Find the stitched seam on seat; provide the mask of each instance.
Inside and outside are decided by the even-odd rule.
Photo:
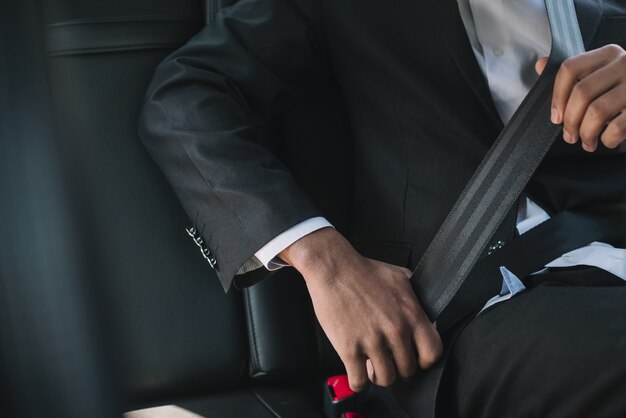
[[[246,310],[248,314],[248,320],[252,335],[252,340],[251,351],[252,359],[255,364],[255,368],[260,369],[261,367],[260,362],[260,358],[258,348],[257,332],[252,307],[250,300],[249,290],[246,290],[244,294],[244,301],[246,306]]]
[[[162,22],[189,23],[202,23],[202,20],[196,20],[180,18],[181,19],[164,17],[152,16],[147,15],[145,16],[132,16],[124,17],[126,16],[101,18],[83,19],[79,19],[59,22],[46,25],[45,28],[54,28],[76,26],[98,24],[120,24],[131,23],[148,24]]]
[[[185,41],[191,33],[181,36],[189,27],[198,25],[203,22],[189,19],[181,19],[151,16],[133,16],[131,17],[121,17],[86,19],[49,24],[46,28],[46,39],[54,41],[48,45],[47,52],[48,56],[79,54],[85,54],[103,52],[129,51],[145,49],[166,48],[175,48]],[[135,40],[131,39],[119,39],[119,44],[112,42],[91,42],[86,45],[73,46],[68,44],[67,39],[61,42],[57,39],[59,35],[66,37],[78,30],[87,30],[91,33],[100,34],[110,32],[117,33],[118,29],[133,28],[137,30],[144,28],[148,29],[148,33],[159,33],[156,39]],[[163,37],[163,33],[173,33],[166,39],[157,39]],[[143,30],[144,36],[147,31]]]
[[[96,47],[78,48],[54,50],[46,54],[49,56],[75,55],[102,53],[112,52],[133,51],[145,49],[150,49],[173,48],[180,44],[174,43],[148,43],[144,44],[139,43],[135,44],[125,44],[117,46],[105,47]]]

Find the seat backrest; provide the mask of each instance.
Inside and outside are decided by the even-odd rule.
[[[345,232],[349,229],[350,198],[352,179],[351,145],[347,114],[338,86],[330,84],[308,94],[285,106],[288,112],[265,127],[260,134],[262,140],[289,168],[296,181],[338,230]],[[338,357],[328,341],[315,318],[309,296],[301,276],[293,269],[286,267],[262,282],[243,291],[250,354],[249,365],[249,375],[252,380],[266,382],[280,382],[301,381],[307,378],[320,379],[327,375],[340,372],[342,367]],[[204,0],[207,24],[211,23],[220,9],[236,4],[236,0]]]
[[[303,281],[290,268],[243,292],[224,294],[212,270],[208,268],[184,229],[191,224],[162,174],[144,150],[135,132],[141,102],[157,63],[213,18],[209,3],[202,4],[197,0],[84,1],[52,0],[46,3],[46,41],[57,137],[67,184],[73,197],[74,221],[89,255],[88,270],[103,306],[112,351],[128,397],[128,407],[159,399],[229,388],[241,383],[247,364],[250,378],[285,382],[339,369],[339,361],[317,325]],[[304,190],[341,231],[348,226],[346,199],[350,186],[349,132],[339,90],[330,85],[290,107],[290,112],[267,129],[283,158]],[[233,3],[221,0],[221,6]]]
[[[205,21],[200,0],[123,0],[93,1],[51,0],[46,2],[46,40],[56,133],[66,183],[72,196],[73,220],[88,255],[88,279],[94,282],[103,305],[110,347],[128,396],[128,407],[147,401],[232,387],[241,381],[247,361],[247,344],[241,294],[235,292],[225,295],[212,271],[202,260],[185,230],[189,221],[166,181],[139,141],[136,130],[139,109],[155,67],[170,52],[197,32]]]
[[[84,280],[80,247],[68,218],[68,201],[63,181],[59,171],[50,114],[49,92],[43,52],[40,1],[25,0],[18,2],[0,2],[0,56],[4,57],[0,70],[0,189],[3,195],[0,204],[0,416],[28,418],[49,417],[80,418],[84,417],[103,418],[119,415],[121,410],[102,341],[96,306],[91,302],[89,281]]]

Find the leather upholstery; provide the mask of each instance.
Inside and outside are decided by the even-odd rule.
[[[33,173],[23,181],[44,176],[53,187],[33,189],[35,194],[48,202],[62,201],[64,213],[52,213],[50,205],[39,208],[33,200],[23,201],[25,207],[37,207],[36,219],[55,220],[58,231],[72,231],[73,245],[54,249],[76,248],[72,258],[54,257],[81,268],[75,279],[87,288],[79,306],[66,305],[68,315],[86,320],[93,314],[104,334],[83,353],[96,361],[96,370],[106,370],[119,382],[126,410],[169,401],[206,416],[251,417],[321,417],[320,377],[340,369],[340,363],[316,323],[303,281],[293,269],[285,269],[257,287],[225,295],[213,271],[209,268],[184,230],[191,224],[170,188],[136,137],[137,111],[155,66],[171,51],[198,31],[204,20],[202,6],[197,0],[82,2],[55,0],[44,3],[43,21],[47,76],[49,80],[53,129],[45,164],[7,159],[5,167],[15,173],[26,164]],[[332,171],[333,162],[343,161],[349,144],[326,156],[324,142],[311,140],[324,131],[328,142],[347,138],[343,107],[336,95],[324,90],[292,110],[291,114],[269,127],[266,134],[284,143],[276,143],[300,182],[312,181],[301,173],[316,169],[320,174],[316,182],[308,185],[313,200],[340,230],[348,229],[348,208],[337,207],[335,200],[349,187],[351,179]],[[88,395],[105,396],[86,387],[80,402],[61,398],[57,402],[75,402],[75,410],[91,401]],[[312,120],[324,110],[326,121],[336,127],[336,135],[328,135],[328,129]],[[48,389],[55,384],[66,389],[65,383],[52,374],[41,386]],[[4,217],[22,221],[34,212],[23,211],[21,218],[17,207]],[[308,147],[312,158],[299,162],[296,147]],[[65,356],[59,368],[79,365],[78,356]],[[67,330],[65,348],[79,340]],[[40,328],[28,328],[29,335],[46,336]],[[64,289],[51,296],[69,302]],[[15,151],[27,158],[27,143]],[[60,170],[49,178],[49,163]],[[81,416],[51,412],[47,416]],[[3,356],[9,348],[3,343],[0,352]],[[100,407],[103,414],[111,416],[106,407]],[[254,387],[247,383],[248,377],[255,381]],[[42,264],[37,272],[50,268]],[[181,401],[202,395],[194,401]]]
[[[341,372],[341,365],[337,356],[322,332],[313,314],[311,303],[302,278],[294,269],[286,268],[271,277],[250,288],[244,289],[244,300],[248,325],[248,335],[250,347],[250,375],[254,380],[266,382],[281,382],[300,381],[306,378],[321,382],[324,377]]]
[[[101,333],[102,325],[97,319],[97,307],[85,297],[90,294],[90,283],[82,267],[82,249],[71,224],[66,190],[59,170],[49,109],[48,82],[41,42],[42,38],[37,1],[0,2],[0,53],[4,60],[0,68],[0,189],[4,195],[0,199],[0,367],[0,416],[5,418],[60,417],[83,417],[104,418],[114,416],[119,410]]]
[[[0,224],[3,239],[10,244],[0,259],[0,280],[17,274],[14,266],[45,276],[54,267],[61,278],[68,266],[78,266],[81,275],[73,277],[87,288],[94,287],[80,306],[68,303],[70,294],[55,299],[74,318],[90,318],[92,308],[103,306],[99,323],[105,325],[106,337],[90,355],[99,362],[98,349],[109,354],[123,384],[127,409],[171,401],[205,416],[256,417],[320,417],[319,377],[341,368],[338,360],[315,322],[304,284],[293,270],[287,269],[243,293],[233,292],[225,296],[212,270],[208,267],[185,232],[190,223],[164,179],[139,142],[135,130],[140,102],[157,63],[211,19],[214,5],[231,1],[189,0],[128,0],[94,1],[54,0],[43,2],[48,71],[53,102],[56,139],[50,150],[37,142],[17,141],[9,153],[0,153],[3,171],[0,181],[12,194],[28,186],[32,192],[2,206],[1,219],[11,219],[16,225]],[[273,123],[266,134],[280,139],[276,146],[298,182],[307,190],[312,200],[341,232],[350,232],[349,209],[335,204],[352,186],[351,169],[345,160],[351,151],[344,107],[331,87],[303,101],[284,118]],[[402,242],[377,242],[355,239],[354,245],[365,254],[404,266],[413,255],[412,247]],[[45,337],[51,317],[24,317],[22,337]],[[51,375],[28,384],[29,393],[48,384],[48,388],[66,383]],[[5,336],[15,330],[2,326],[0,354],[3,361],[12,347]],[[43,247],[25,257],[31,243],[26,238],[47,236]],[[27,113],[15,113],[15,119],[39,120],[42,108],[33,108]],[[65,348],[86,335],[71,333],[67,322]],[[35,350],[58,346],[41,344],[19,353],[27,360]],[[69,257],[63,239],[71,234],[76,253]],[[289,384],[308,381],[312,387],[286,389],[275,383]],[[79,407],[91,401],[79,391],[71,392]],[[623,37],[608,21],[606,38]],[[79,364],[77,356],[65,356],[62,367]],[[37,298],[11,299],[22,308]],[[45,372],[50,364],[32,363],[32,370]],[[188,402],[179,399],[198,394],[207,395]],[[10,307],[0,303],[0,320]],[[13,115],[5,102],[0,115]],[[9,124],[1,123],[0,133],[7,134]],[[333,144],[333,155],[325,153],[328,142]],[[49,411],[46,416],[71,416]],[[338,162],[344,165],[344,172],[336,172]],[[272,386],[260,386],[258,381],[270,381]]]
[[[200,401],[188,405],[193,411],[220,416],[319,416],[318,375],[324,370],[339,370],[338,360],[318,329],[303,282],[293,269],[284,269],[266,282],[245,291],[224,294],[212,270],[205,263],[185,231],[190,224],[170,188],[137,139],[135,129],[139,105],[155,66],[167,53],[193,35],[203,23],[199,5],[192,1],[178,2],[175,12],[168,0],[144,5],[137,1],[88,7],[59,0],[47,3],[45,37],[60,160],[72,199],[73,217],[88,258],[86,268],[106,318],[109,346],[127,397],[127,408],[137,408],[151,402],[221,390]],[[341,125],[342,109],[328,93],[322,93],[265,132],[280,139],[279,132],[302,139],[298,146],[311,146],[310,114],[327,108],[329,123],[339,126],[338,135],[345,136],[345,127]],[[295,170],[319,169],[322,173],[313,197],[339,229],[346,226],[347,208],[336,208],[333,196],[349,185],[349,179],[336,180],[330,171],[321,170],[333,157],[339,161],[340,153],[325,157],[323,144],[318,144],[310,167],[303,162],[292,161]],[[274,387],[222,391],[242,383],[249,348],[250,377],[275,382],[311,381],[315,388],[291,395]],[[301,154],[289,148],[283,150],[287,157]],[[276,404],[273,415],[267,411],[271,403]]]
[[[110,347],[131,405],[166,396],[202,393],[215,388],[225,389],[239,383],[247,361],[244,318],[240,294],[224,295],[214,274],[199,258],[185,231],[189,221],[158,170],[137,139],[136,124],[141,99],[156,65],[173,48],[195,33],[202,24],[201,5],[195,1],[126,2],[47,2],[47,41],[54,114],[60,158],[69,192],[73,199],[73,219],[86,252],[88,277],[97,287],[97,294],[104,307]]]
[[[153,49],[172,49],[186,41],[198,23],[193,20],[188,20],[163,17],[155,17],[148,19],[141,17],[122,17],[81,19],[47,25],[45,36],[48,56],[76,55],[111,52],[134,51],[143,51]]]
[[[311,314],[310,302],[303,297],[305,291],[303,280],[291,269],[285,269],[251,288],[245,290],[244,297],[248,327],[248,335],[250,346],[250,376],[259,380],[278,380],[287,376],[310,375],[315,371],[315,362],[302,360],[317,358],[316,342],[312,332],[314,319]]]
[[[212,22],[216,15],[219,10],[223,8],[231,5],[237,2],[235,0],[204,0],[204,4],[205,18],[207,23]]]

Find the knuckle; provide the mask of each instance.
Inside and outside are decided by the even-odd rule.
[[[441,355],[441,353],[439,352],[433,351],[429,351],[425,353],[420,353],[420,365],[424,368],[429,368],[433,366],[439,359]]]
[[[614,149],[623,142],[626,137],[626,126],[619,124],[610,124],[602,137],[602,142],[607,148]]]
[[[349,385],[351,389],[355,392],[359,392],[363,391],[366,387],[367,386],[367,382],[364,378],[354,377],[349,377]]]
[[[416,365],[417,364],[413,363],[399,370],[399,373],[402,378],[407,379],[414,375],[416,371]]]
[[[599,119],[605,120],[608,116],[607,112],[603,105],[601,104],[598,101],[594,101],[596,102],[591,103],[588,108],[589,115],[594,119],[598,120]]]
[[[416,299],[412,299],[405,304],[406,313],[405,313],[407,320],[407,326],[410,330],[413,328],[416,320],[422,318],[423,312],[420,303]]]
[[[394,322],[386,328],[386,332],[387,336],[392,343],[398,343],[403,341],[407,331],[406,327]]]
[[[389,387],[395,383],[396,379],[395,377],[385,377],[387,378],[382,378],[379,380],[377,380],[376,384],[383,387]]]
[[[437,358],[433,355],[429,353],[423,353],[425,354],[420,354],[420,358],[419,363],[420,361],[420,367],[424,369],[427,369],[433,366],[436,362],[438,358]]]
[[[564,74],[568,76],[571,76],[575,74],[575,63],[573,59],[574,58],[568,58],[562,63],[560,67],[560,71]]]
[[[430,342],[427,350],[421,350],[419,353],[419,363],[422,368],[428,368],[432,366],[439,360],[443,353],[443,348],[440,338],[433,338]]]
[[[623,140],[626,139],[626,125],[622,124],[614,124],[613,131],[613,138],[618,142]]]
[[[384,336],[378,333],[375,333],[366,338],[364,345],[367,349],[367,353],[376,352],[382,350],[385,340]]]
[[[573,95],[576,99],[581,100],[585,102],[589,102],[592,96],[591,85],[583,81],[576,84],[573,89]]]
[[[616,44],[608,44],[601,49],[603,49],[610,54],[614,56],[625,54],[623,48]]]

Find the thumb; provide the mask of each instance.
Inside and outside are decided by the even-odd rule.
[[[537,73],[537,74],[541,75],[547,65],[548,59],[547,57],[543,57],[538,60],[537,61],[535,65],[535,69]]]

